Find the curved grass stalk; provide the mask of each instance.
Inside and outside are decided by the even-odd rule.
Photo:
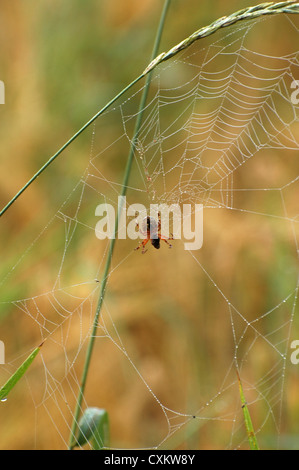
[[[195,32],[187,38],[172,48],[167,52],[162,53],[151,62],[144,72],[147,73],[162,62],[168,60],[179,52],[187,48],[196,41],[204,37],[206,37],[214,33],[220,29],[230,26],[240,21],[257,19],[262,16],[285,13],[286,14],[292,14],[299,13],[299,3],[292,1],[287,1],[278,3],[270,2],[264,3],[251,7],[245,8],[230,15],[220,18],[208,26],[202,28]]]
[[[251,20],[256,19],[262,16],[278,14],[299,14],[299,3],[292,1],[278,2],[280,3],[270,2],[264,3],[251,7],[245,8],[230,15],[222,17],[209,25],[198,30],[172,48],[167,52],[162,53],[152,60],[143,72],[113,98],[87,122],[35,173],[32,177],[16,194],[6,205],[0,212],[0,218],[21,195],[46,169],[70,144],[116,101],[127,91],[133,87],[138,82],[161,63],[173,57],[179,52],[187,48],[196,41],[202,38],[213,34],[220,29],[230,26],[240,21]]]

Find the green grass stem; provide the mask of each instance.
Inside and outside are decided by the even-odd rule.
[[[70,447],[72,449],[74,441],[84,393],[93,348],[96,335],[96,331],[103,302],[113,253],[116,237],[118,230],[119,218],[122,208],[122,204],[121,203],[117,214],[114,229],[114,236],[111,240],[101,283],[99,299],[94,319],[93,326],[87,350],[85,362],[82,375],[81,384],[75,410],[69,443]],[[122,196],[122,202],[126,192],[129,178],[132,166],[133,158],[142,120],[143,112],[147,98],[151,79],[151,74],[148,74],[140,103],[132,141],[125,170],[120,196]],[[155,57],[157,53],[159,46],[168,8],[171,0],[165,0],[164,7],[161,16],[153,50],[152,56]]]
[[[230,15],[220,18],[211,24],[196,31],[188,37],[172,48],[167,52],[163,52],[153,59],[143,72],[113,98],[87,122],[39,169],[32,177],[15,195],[5,206],[0,212],[0,218],[9,208],[33,182],[37,179],[62,152],[84,131],[101,115],[127,91],[133,87],[138,82],[161,63],[171,58],[181,51],[189,47],[194,42],[202,38],[213,34],[220,29],[230,26],[241,21],[257,19],[262,16],[278,14],[299,14],[299,3],[292,1],[287,1],[278,3],[270,2],[264,3],[251,7],[245,8]]]

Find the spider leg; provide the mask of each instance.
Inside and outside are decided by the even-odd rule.
[[[168,247],[170,248],[173,246],[166,240],[173,240],[174,238],[172,233],[171,232],[170,237],[166,237],[162,235],[159,232],[158,237],[170,246]],[[159,210],[158,215],[158,232],[160,231],[161,227],[161,213]]]
[[[160,239],[161,240],[162,240],[167,244],[169,245],[169,248],[172,248],[172,246],[168,241],[168,240],[172,240],[174,239],[172,234],[169,234],[172,236],[168,237],[164,237],[164,236],[160,234],[158,235]]]
[[[158,212],[158,226],[157,230],[159,231],[161,228],[161,212]]]
[[[135,251],[141,248],[142,246],[142,254],[146,253],[147,250],[145,250],[145,245],[148,243],[149,239],[149,238],[145,239],[135,248]]]

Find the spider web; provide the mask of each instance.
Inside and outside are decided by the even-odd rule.
[[[240,400],[236,371],[240,374],[256,434],[261,447],[277,448],[288,436],[296,433],[295,401],[298,372],[290,360],[290,341],[297,338],[298,246],[298,156],[299,140],[298,107],[291,99],[291,83],[299,77],[298,49],[298,18],[281,16],[235,26],[201,40],[155,70],[135,150],[135,160],[126,195],[126,203],[204,204],[204,243],[199,251],[184,251],[183,240],[176,239],[170,251],[165,244],[158,252],[151,247],[144,256],[134,250],[137,240],[117,240],[96,337],[95,348],[82,407],[97,406],[109,412],[112,448],[247,448],[248,444]],[[18,409],[18,430],[13,430],[17,448],[65,448],[68,443],[86,350],[91,333],[109,241],[95,237],[95,207],[104,202],[117,206],[126,159],[132,142],[138,106],[143,89],[142,84],[97,121],[90,132],[91,149],[85,153],[87,168],[29,245],[22,246],[20,254],[3,276],[1,284],[1,306],[10,314],[3,320],[2,335],[15,338],[6,348],[6,364],[0,368],[2,382],[14,371],[33,347],[46,340],[38,357],[20,384],[1,406],[2,422],[10,421]],[[284,41],[277,37],[277,28],[285,33]]]

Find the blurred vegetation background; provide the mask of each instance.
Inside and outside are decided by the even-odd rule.
[[[169,425],[179,425],[179,431],[162,444],[169,448],[212,449],[230,447],[248,448],[233,365],[235,347],[227,304],[194,260],[180,249],[152,251],[147,258],[125,257],[136,245],[128,242],[125,247],[117,245],[103,315],[105,325],[116,342],[118,333],[132,362],[107,337],[97,340],[87,385],[86,404],[107,409],[111,423],[111,447],[147,447],[159,445],[169,433]],[[6,85],[6,104],[0,107],[0,199],[2,208],[35,172],[94,114],[148,65],[163,4],[161,0],[44,1],[40,2],[11,0],[1,3],[0,36],[0,78]],[[40,341],[42,327],[55,320],[48,311],[48,299],[32,297],[44,292],[50,292],[57,277],[65,235],[49,230],[45,239],[41,236],[30,250],[32,244],[80,179],[88,163],[92,140],[92,127],[78,139],[22,196],[0,220],[2,289],[0,311],[0,337],[5,343],[7,364],[0,366],[0,385]],[[101,275],[106,246],[99,247],[92,231],[86,237],[75,239],[63,270],[70,286],[81,285],[61,294],[61,304],[70,303],[70,311],[75,311],[65,329],[57,332],[63,338],[46,342],[41,356],[7,401],[0,406],[0,449],[47,449],[66,448],[86,344],[78,349],[78,337],[88,333],[96,303],[96,294],[89,299],[93,278]],[[257,230],[256,221],[238,219],[237,214],[207,214],[206,244],[199,260],[217,284],[251,321],[279,303],[293,287],[297,267],[292,234],[283,232],[279,223],[265,224]],[[278,310],[278,317],[270,316],[256,326],[263,336],[250,336],[244,344],[245,394],[252,407],[254,426],[263,429],[261,447],[276,447],[278,434],[283,447],[297,447],[299,408],[297,391],[299,383],[298,367],[272,357],[263,339],[279,330],[284,339],[288,339],[292,311],[293,298]],[[194,31],[218,18],[250,5],[248,1],[217,1],[173,0],[168,14],[160,51],[167,50]],[[270,175],[267,158],[238,177],[243,178],[277,181],[290,181],[298,175],[298,164],[292,156],[283,161],[278,157]],[[103,161],[102,171],[116,182],[121,182],[128,148],[120,148]],[[277,36],[278,19],[268,34],[269,50],[276,45],[278,49],[299,39],[294,30]],[[103,142],[117,140],[120,119],[112,114],[107,121]],[[296,188],[288,194],[288,207],[298,214],[298,192]],[[74,360],[74,370],[65,374],[65,350]],[[29,299],[24,316],[11,300]],[[268,213],[276,200],[261,200],[261,207]],[[76,296],[88,299],[80,311],[76,312]],[[202,418],[181,426],[198,409]],[[11,270],[20,259],[23,269],[15,275]],[[295,317],[291,338],[297,339],[298,322]],[[259,28],[261,36],[254,38],[258,46],[263,40],[263,28]],[[234,318],[234,325],[242,331],[245,324]],[[285,332],[281,331],[281,318],[285,319]],[[250,210],[250,200],[241,203]],[[97,130],[96,137],[101,142],[101,130]],[[212,399],[211,407],[204,405]]]

